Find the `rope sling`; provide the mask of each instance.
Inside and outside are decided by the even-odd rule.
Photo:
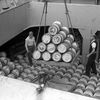
[[[44,14],[45,16],[44,29],[44,35],[46,31],[47,15],[47,12],[48,8],[47,10],[48,6],[48,1],[46,0],[42,1],[44,2],[44,5],[41,18],[39,26],[39,28],[36,41],[36,46],[37,48],[37,44],[40,34],[42,21],[43,19]],[[66,0],[64,0],[65,12],[68,26],[68,29],[71,25],[71,29],[73,36],[75,36],[74,29],[73,31],[73,26],[71,20],[68,9],[67,5]],[[36,49],[36,48],[35,47],[35,49]]]
[[[37,48],[37,45],[40,34],[42,21],[43,21],[43,16],[44,18],[45,17],[44,28],[44,35],[46,33],[46,29],[47,21],[47,14],[48,8],[47,10],[48,6],[48,1],[46,0],[42,1],[44,2],[44,5],[41,17],[39,27],[37,36],[36,41],[36,46]],[[68,29],[71,25],[71,29],[73,36],[75,36],[74,29],[73,31],[73,26],[71,20],[68,9],[66,2],[66,0],[64,0],[65,9],[66,19],[67,19]],[[33,82],[37,81],[37,78],[35,78],[34,77]],[[36,50],[36,48],[34,49]],[[44,15],[45,15],[45,16],[44,16]]]

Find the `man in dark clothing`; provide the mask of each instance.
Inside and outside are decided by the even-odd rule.
[[[97,74],[97,72],[95,62],[96,57],[97,43],[96,36],[95,35],[93,36],[92,37],[90,44],[89,54],[87,55],[88,61],[86,65],[86,70],[85,75],[90,76],[91,68],[92,70],[92,71],[96,76]]]

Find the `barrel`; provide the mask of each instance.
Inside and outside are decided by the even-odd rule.
[[[41,52],[38,50],[37,50],[33,52],[33,57],[36,61],[37,60],[41,58]]]
[[[42,55],[43,60],[45,61],[49,61],[51,58],[51,56],[49,52],[45,51]]]
[[[56,35],[52,37],[52,42],[55,44],[60,44],[60,43],[62,40],[61,36],[58,34],[56,34]]]
[[[54,21],[52,25],[56,25],[55,24],[59,26],[61,28],[62,27],[62,23],[59,21],[55,21],[55,23]]]
[[[48,31],[50,35],[54,35],[58,33],[60,30],[60,26],[56,24],[54,24],[50,26],[48,30]]]
[[[62,59],[63,61],[68,63],[72,61],[75,56],[75,53],[72,49],[62,55]]]
[[[55,61],[60,61],[61,59],[61,54],[58,52],[56,52],[52,54],[52,59]]]
[[[44,52],[46,49],[46,45],[42,42],[41,41],[38,45],[38,49],[40,52]]]
[[[66,42],[67,43],[63,42],[65,43],[62,43],[57,46],[57,50],[61,53],[65,53],[70,47],[70,44]]]
[[[72,52],[73,58],[75,56],[77,52],[76,51],[72,46],[71,49],[70,47],[68,51]]]
[[[51,38],[50,34],[46,33],[48,34],[44,34],[42,37],[42,42],[46,44],[50,43],[51,39]]]
[[[68,53],[65,53],[62,55],[62,59],[63,61],[68,63],[72,61],[72,56],[70,52],[66,52]]]
[[[79,47],[77,42],[73,42],[72,45],[73,48],[77,51],[78,51]]]
[[[69,29],[66,27],[61,27],[61,31],[64,31],[66,34],[67,36],[69,33]]]
[[[64,31],[60,31],[59,33],[61,36],[63,40],[67,37],[66,33]]]
[[[71,38],[74,42],[74,36],[71,34],[67,35],[68,38]]]
[[[4,71],[5,75],[8,75],[10,72],[10,70],[8,66],[4,66],[2,70]]]
[[[71,48],[73,41],[73,39],[69,37],[66,37],[68,38],[64,40],[65,43],[69,45],[70,45]]]
[[[55,44],[59,44],[64,41],[64,40],[66,37],[66,33],[64,31],[60,31],[58,35],[57,33],[56,35],[52,37],[52,42]]]
[[[47,50],[50,54],[51,53],[55,52],[56,48],[56,47],[53,43],[49,43],[47,46]]]
[[[20,74],[19,71],[16,69],[15,68],[12,72],[12,74],[14,74],[17,78]]]
[[[52,42],[55,44],[61,44],[59,43],[63,42],[64,38],[65,39],[64,35],[60,34],[56,34],[56,35],[52,37]]]

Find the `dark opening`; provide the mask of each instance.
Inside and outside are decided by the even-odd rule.
[[[3,51],[7,53],[7,56],[11,58],[12,60],[14,56],[18,54],[25,54],[26,53],[25,46],[25,40],[28,35],[29,31],[33,31],[34,33],[35,39],[37,39],[37,35],[38,33],[39,27],[31,27],[25,30],[15,37],[0,47],[0,52]],[[75,38],[75,39],[79,44],[80,50],[81,50],[80,54],[82,54],[82,45],[83,39],[79,31],[79,30],[74,28]],[[41,38],[43,36],[44,32],[44,26],[41,26],[40,31],[40,33],[38,39],[37,44],[42,41]],[[46,26],[46,34],[48,31],[49,26]]]
[[[14,37],[14,38],[10,40],[6,43],[0,47],[0,52],[4,51],[5,52],[7,53],[7,56],[11,58],[15,56],[13,55],[20,54],[24,54],[26,52],[25,47],[25,39],[27,38],[29,31],[33,31],[34,33],[35,39],[37,39],[37,36],[39,28],[38,26],[36,27],[31,27],[25,30],[18,35]],[[44,26],[41,26],[40,31],[39,38],[37,42],[38,44],[41,40],[41,38],[44,33]],[[49,26],[46,26],[46,33],[47,31]]]
[[[80,51],[80,55],[82,55],[82,50],[83,38],[81,34],[77,28],[73,28],[74,33],[73,35],[72,28],[70,28],[70,32],[73,36],[74,34],[75,40],[79,45]]]

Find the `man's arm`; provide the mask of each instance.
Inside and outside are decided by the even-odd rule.
[[[95,52],[95,48],[93,48],[91,52],[86,56],[88,57],[90,56]]]
[[[26,39],[25,41],[25,47],[27,52],[28,52],[27,41]]]
[[[95,52],[96,44],[94,41],[92,45],[92,51],[86,56],[88,57],[94,53]]]

